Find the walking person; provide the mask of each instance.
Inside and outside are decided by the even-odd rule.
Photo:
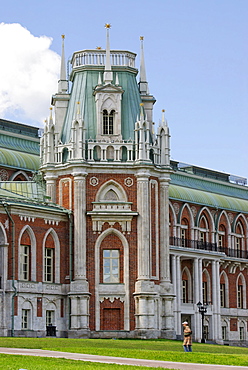
[[[187,321],[185,321],[182,323],[183,327],[184,340],[183,343],[184,351],[187,352],[192,352],[192,332]]]

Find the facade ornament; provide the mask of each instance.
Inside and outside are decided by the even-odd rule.
[[[175,211],[176,215],[177,213],[178,215],[179,211],[180,208],[178,203],[173,203],[173,207]]]
[[[124,180],[124,184],[129,187],[131,187],[133,184],[133,179],[129,177]]]
[[[91,177],[90,180],[90,185],[95,186],[97,186],[99,182],[98,178],[96,177]]]

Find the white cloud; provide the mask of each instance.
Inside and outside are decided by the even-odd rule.
[[[60,56],[50,49],[52,39],[46,36],[35,37],[25,28],[18,24],[10,24],[0,23],[0,37],[1,47],[0,70],[0,117],[3,118],[16,120],[25,123],[25,119],[29,122],[42,123],[48,114],[51,99],[51,95],[57,91],[57,83],[59,78],[60,64]]]

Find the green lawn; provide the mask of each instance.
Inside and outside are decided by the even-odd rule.
[[[12,338],[2,337],[0,340],[0,347],[25,348],[45,349],[59,351],[123,357],[149,359],[180,362],[186,362],[242,366],[248,366],[248,348],[216,345],[207,344],[193,343],[193,353],[186,353],[183,351],[182,342],[169,340],[137,340],[105,339],[74,339],[52,338]],[[19,369],[21,368],[30,370],[43,369],[62,369],[82,367],[89,369],[103,368],[116,369],[134,369],[130,366],[89,363],[60,359],[45,359],[22,356],[0,355],[0,364],[0,369]],[[5,367],[1,367],[3,363]]]

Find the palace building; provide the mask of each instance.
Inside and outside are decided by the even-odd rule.
[[[106,25],[106,49],[83,50],[75,53],[71,59],[70,86],[66,73],[63,38],[60,76],[57,93],[52,96],[52,108],[42,136],[38,129],[8,121],[0,120],[0,335],[38,337],[49,335],[77,338],[159,338],[181,339],[182,334],[182,321],[189,320],[195,341],[207,340],[217,343],[244,345],[248,344],[248,245],[248,191],[245,179],[228,174],[170,160],[170,133],[163,111],[160,124],[156,130],[153,120],[153,106],[156,101],[149,91],[147,82],[142,37],[139,72],[135,64],[136,54],[130,51],[110,49],[109,32],[110,25]]]

